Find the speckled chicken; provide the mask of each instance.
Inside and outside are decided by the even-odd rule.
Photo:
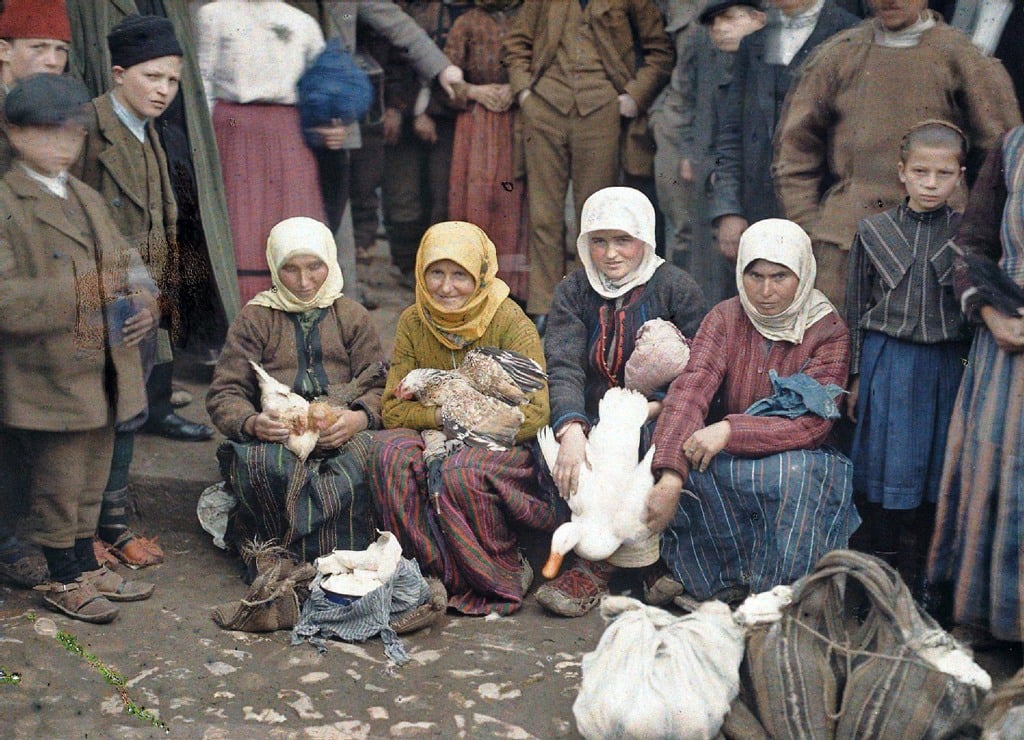
[[[528,393],[541,389],[548,376],[535,361],[517,352],[490,347],[483,347],[469,351],[456,371],[466,378],[476,390],[514,405],[526,405],[529,401]]]
[[[303,397],[291,391],[289,387],[269,375],[261,365],[251,360],[249,361],[257,375],[261,394],[260,404],[263,411],[276,413],[280,421],[289,427],[289,437],[284,446],[294,453],[300,460],[305,461],[316,445],[319,435],[319,425],[310,423],[310,403]]]
[[[523,423],[524,416],[521,410],[498,399],[484,394],[472,386],[465,376],[456,371],[448,371],[422,368],[411,370],[395,388],[395,397],[405,400],[415,399],[426,406],[440,407],[443,429],[449,437],[461,440],[467,445],[487,448],[491,450],[507,450],[514,444],[516,435]]]
[[[491,347],[482,347],[469,351],[456,370],[417,369],[410,372],[395,389],[396,397],[406,400],[414,398],[425,405],[441,408],[444,430],[450,438],[461,440],[466,444],[494,450],[504,450],[511,447],[524,420],[523,414],[516,406],[529,403],[529,393],[543,388],[547,375],[535,361],[517,352]]]

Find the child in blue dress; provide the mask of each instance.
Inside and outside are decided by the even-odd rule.
[[[932,530],[949,423],[968,350],[966,324],[953,290],[954,236],[961,216],[946,203],[962,185],[967,142],[959,128],[945,121],[931,120],[916,125],[902,138],[898,171],[908,196],[902,205],[862,220],[851,248],[848,273],[846,317],[853,339],[848,415],[857,424],[853,442],[854,488],[866,528],[867,549],[892,564],[909,566],[914,573],[912,592],[929,609],[937,605],[924,577],[924,563]],[[901,540],[913,541],[913,548],[900,546]]]

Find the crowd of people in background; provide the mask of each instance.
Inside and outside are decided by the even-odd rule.
[[[373,525],[392,530],[425,572],[444,581],[451,608],[469,615],[520,609],[533,577],[516,544],[518,527],[552,531],[567,515],[603,391],[621,385],[641,325],[656,317],[673,323],[691,342],[688,369],[652,395],[640,451],[656,446],[647,520],[661,547],[573,565],[536,593],[550,612],[575,617],[594,608],[618,569],[643,567],[644,592],[653,603],[739,597],[805,575],[824,551],[853,544],[902,569],[922,607],[981,636],[1019,643],[1024,637],[1024,412],[1024,224],[1024,97],[1024,4],[1007,0],[479,0],[471,2],[275,0],[5,0],[0,21],[0,439],[0,577],[42,591],[46,604],[72,618],[108,623],[122,602],[148,598],[153,586],[118,574],[115,564],[154,565],[165,559],[159,544],[134,530],[128,518],[129,474],[136,432],[187,442],[224,434],[220,469],[241,503],[232,521],[234,538],[275,537],[299,559],[369,545]],[[436,512],[427,501],[423,430],[445,427],[439,413],[395,392],[410,369],[451,367],[483,345],[515,351],[548,368],[549,386],[531,394],[514,447],[501,452],[465,447],[443,464],[446,495]],[[314,466],[279,454],[289,429],[260,406],[249,359],[310,400],[322,396],[344,409],[323,428]],[[367,112],[304,127],[300,81],[329,52],[348,57],[372,91]],[[385,353],[367,312],[375,307],[360,279],[381,236],[414,303],[399,319],[394,349]],[[207,405],[216,429],[177,414],[188,401],[172,381],[176,352],[217,363]],[[832,395],[844,418],[809,403],[794,415],[751,411],[788,378]],[[530,446],[547,423],[562,447],[549,471]]]

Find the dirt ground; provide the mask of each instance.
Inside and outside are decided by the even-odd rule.
[[[158,585],[150,601],[122,605],[120,618],[109,626],[93,626],[69,620],[44,609],[38,595],[0,585],[0,670],[21,675],[18,683],[0,682],[0,734],[7,737],[160,737],[166,732],[142,716],[125,713],[126,699],[158,716],[171,736],[211,738],[260,737],[358,738],[410,736],[536,738],[577,737],[571,708],[579,687],[581,656],[595,647],[604,625],[596,613],[574,621],[546,616],[531,597],[519,613],[506,618],[472,618],[448,615],[437,625],[403,638],[413,662],[398,668],[386,659],[379,639],[360,644],[333,643],[323,655],[307,644],[291,646],[288,631],[260,635],[220,630],[209,617],[212,606],[241,599],[247,591],[236,559],[216,548],[194,518],[199,492],[219,478],[214,457],[217,441],[182,444],[140,434],[137,440],[133,485],[141,530],[159,537],[168,557],[166,564],[134,574]],[[381,258],[367,273],[367,291],[381,306],[372,313],[386,345],[392,340],[398,314],[413,298]],[[203,373],[184,367],[179,379],[197,398],[182,414],[205,422]],[[982,654],[978,660],[1000,681],[1021,667],[1020,652]],[[74,635],[84,654],[74,653],[52,636],[55,628]],[[100,672],[105,666],[125,678],[124,697]],[[537,539],[528,550],[537,570],[546,544]]]

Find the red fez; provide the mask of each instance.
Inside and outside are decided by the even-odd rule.
[[[60,40],[71,43],[71,31],[66,9],[65,0],[5,0],[3,12],[0,16],[0,38],[9,39],[39,38]]]

